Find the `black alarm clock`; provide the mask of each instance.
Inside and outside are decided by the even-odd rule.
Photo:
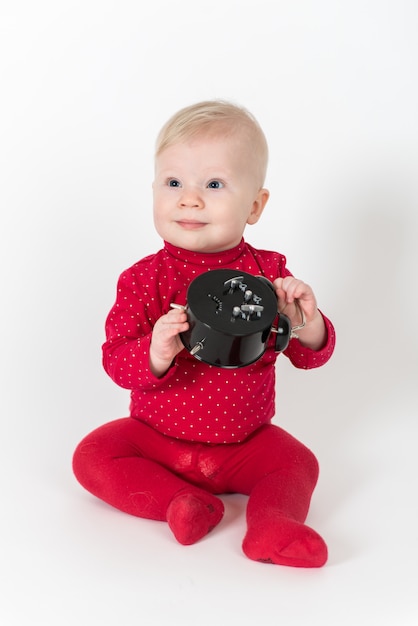
[[[275,350],[279,352],[285,350],[292,335],[291,323],[286,315],[278,314],[277,301],[274,286],[267,278],[229,269],[218,269],[201,274],[191,282],[187,291],[187,303],[185,307],[177,305],[171,305],[186,310],[190,329],[180,334],[183,345],[195,358],[208,364],[224,368],[237,368],[246,366],[258,360],[265,351],[268,340],[272,332],[276,333]],[[277,319],[276,327],[272,326]]]

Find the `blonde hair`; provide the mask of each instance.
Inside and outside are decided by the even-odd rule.
[[[249,153],[254,155],[255,166],[259,171],[260,187],[264,184],[268,160],[268,145],[264,134],[259,124],[253,115],[245,108],[224,100],[207,100],[183,108],[173,115],[164,125],[157,136],[155,153],[156,157],[169,147],[175,144],[187,141],[199,136],[208,136],[212,137],[221,136],[227,137],[240,134],[248,141],[250,148]]]

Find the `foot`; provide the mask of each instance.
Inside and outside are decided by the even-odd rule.
[[[198,541],[212,530],[222,519],[224,512],[224,507],[221,500],[210,494],[199,495],[191,493],[183,493],[173,499],[167,509],[166,518],[170,528],[179,543],[186,545],[190,545]]]
[[[277,518],[273,521],[249,528],[243,542],[243,550],[247,557],[253,560],[263,562],[289,566],[310,568],[323,566],[327,560],[327,546],[319,534],[309,527],[303,524],[287,518]]]

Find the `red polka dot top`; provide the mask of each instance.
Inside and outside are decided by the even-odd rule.
[[[235,369],[222,369],[197,360],[185,348],[178,354],[170,368],[162,378],[156,378],[149,369],[149,352],[152,330],[157,319],[169,311],[171,303],[186,304],[186,292],[191,281],[201,273],[220,268],[234,269],[256,275],[263,275],[272,281],[276,278],[291,275],[287,269],[285,257],[277,252],[255,249],[243,240],[235,248],[217,253],[202,253],[185,250],[165,242],[162,250],[139,261],[122,273],[118,281],[116,300],[106,320],[106,341],[103,345],[103,364],[106,371],[115,383],[131,391],[130,416],[144,422],[159,432],[175,438],[208,443],[230,443],[242,441],[263,424],[271,422],[275,412],[275,362],[278,354],[274,351],[274,337],[269,343],[263,356],[253,364]],[[327,362],[334,350],[335,334],[332,323],[324,316],[328,334],[326,345],[319,352],[303,347],[297,339],[292,339],[284,353],[296,367],[308,369],[318,367]]]

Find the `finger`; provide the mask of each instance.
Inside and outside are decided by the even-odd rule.
[[[174,323],[183,322],[187,319],[187,315],[184,307],[177,307],[170,310],[166,315],[161,318],[164,323],[170,323],[168,324]]]
[[[312,290],[307,284],[300,280],[295,279],[286,284],[286,294],[287,302],[291,303],[295,300],[303,299],[312,295]]]
[[[294,298],[293,294],[296,287],[297,280],[292,277],[287,277],[285,278],[275,280],[275,285],[277,290],[276,292],[280,300],[286,303],[292,303]]]
[[[164,324],[164,326],[162,329],[162,338],[169,339],[181,333],[186,331],[189,327],[187,320],[183,322],[181,322],[168,324]]]
[[[286,294],[286,292],[283,285],[284,279],[282,278],[277,278],[273,283],[277,297],[282,300],[285,300]]]

